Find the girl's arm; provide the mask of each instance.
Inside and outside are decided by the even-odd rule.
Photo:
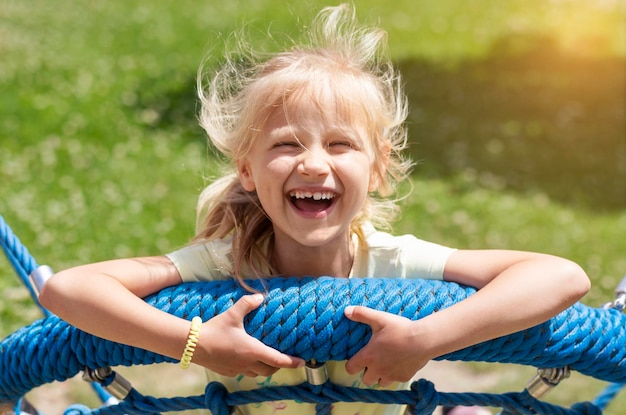
[[[362,307],[348,307],[345,315],[352,320],[368,324],[372,327],[373,335],[369,343],[346,363],[346,370],[353,374],[365,369],[363,380],[366,384],[380,383],[383,387],[394,381],[407,381],[431,359],[481,342],[523,330],[543,322],[570,306],[586,294],[590,287],[589,279],[583,270],[573,262],[553,256],[535,253],[500,250],[460,250],[453,253],[446,264],[444,271],[444,279],[479,288],[475,294],[460,302],[417,321]]]
[[[166,287],[181,283],[181,278],[175,266],[167,257],[148,257],[142,258],[115,260],[80,266],[59,272],[46,282],[39,298],[42,305],[68,323],[96,336],[147,350],[176,359],[181,358],[190,329],[190,321],[176,317],[145,303],[142,298]],[[243,328],[243,317],[261,304],[262,298],[258,295],[243,296],[231,309],[203,323],[198,344],[192,361],[224,375],[269,375],[281,367],[296,367],[303,364],[302,360],[280,353],[248,335]]]

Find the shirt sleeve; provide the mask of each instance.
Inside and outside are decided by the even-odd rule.
[[[455,249],[434,243],[422,240],[412,235],[394,236],[384,232],[375,231],[366,236],[367,246],[358,262],[358,270],[354,270],[354,277],[403,278],[442,279],[446,262]]]
[[[181,277],[184,282],[188,282],[214,280],[222,280],[231,278],[231,246],[229,241],[223,240],[213,240],[213,241],[189,245],[166,255],[174,264],[179,272]]]
[[[448,259],[455,249],[434,243],[418,239],[412,235],[404,235],[397,238],[402,241],[399,255],[402,266],[402,278],[406,278],[443,279],[445,265]]]

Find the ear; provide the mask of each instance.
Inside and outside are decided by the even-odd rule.
[[[370,174],[370,176],[368,190],[369,192],[373,192],[377,190],[379,185],[380,185],[380,178],[379,174],[374,167]]]
[[[378,150],[378,155],[375,155],[372,164],[370,175],[368,190],[370,192],[377,191],[386,173],[390,158],[390,146],[387,144],[383,144]]]
[[[256,188],[251,168],[248,161],[246,159],[242,159],[237,162],[237,169],[238,175],[243,187],[246,191],[251,192],[255,190]]]

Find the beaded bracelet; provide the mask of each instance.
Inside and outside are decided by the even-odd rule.
[[[187,369],[190,365],[197,343],[199,339],[200,330],[202,325],[202,319],[197,316],[192,319],[189,333],[186,345],[179,364],[182,369]]]

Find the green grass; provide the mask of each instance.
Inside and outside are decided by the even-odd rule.
[[[580,262],[593,280],[593,289],[583,302],[596,307],[612,299],[614,287],[626,271],[626,172],[624,75],[626,48],[622,22],[625,6],[617,0],[567,2],[474,0],[402,1],[382,5],[377,0],[356,1],[359,16],[377,21],[389,32],[390,49],[404,76],[411,104],[410,125],[412,157],[419,161],[397,230],[460,248],[496,247],[550,252]],[[195,70],[210,49],[209,62],[220,61],[222,38],[245,22],[260,48],[277,48],[265,35],[269,23],[278,43],[286,36],[297,37],[296,15],[304,20],[325,3],[269,0],[217,2],[165,1],[154,4],[136,1],[118,2],[23,1],[7,0],[0,5],[0,213],[39,262],[59,269],[82,263],[126,256],[160,254],[181,246],[192,236],[196,196],[218,167],[208,153],[204,137],[196,122]],[[6,261],[0,261],[0,335],[5,335],[39,317],[38,311]],[[599,389],[598,382],[583,378],[565,384],[554,392],[554,400],[568,404]],[[515,379],[501,387],[514,390],[521,388],[515,370],[472,365],[479,374],[492,370]]]
[[[547,195],[540,193],[522,195],[498,191],[480,186],[475,176],[460,176],[448,180],[414,179],[412,196],[408,200],[404,215],[397,227],[396,231],[423,235],[423,239],[439,241],[444,244],[461,248],[486,247],[529,250],[549,253],[570,258],[584,267],[593,281],[593,289],[583,300],[588,305],[599,306],[612,298],[612,292],[621,278],[626,274],[626,241],[623,237],[626,233],[626,215],[624,211],[599,215],[593,212],[573,209],[550,200]],[[551,293],[538,293],[540,297]]]

